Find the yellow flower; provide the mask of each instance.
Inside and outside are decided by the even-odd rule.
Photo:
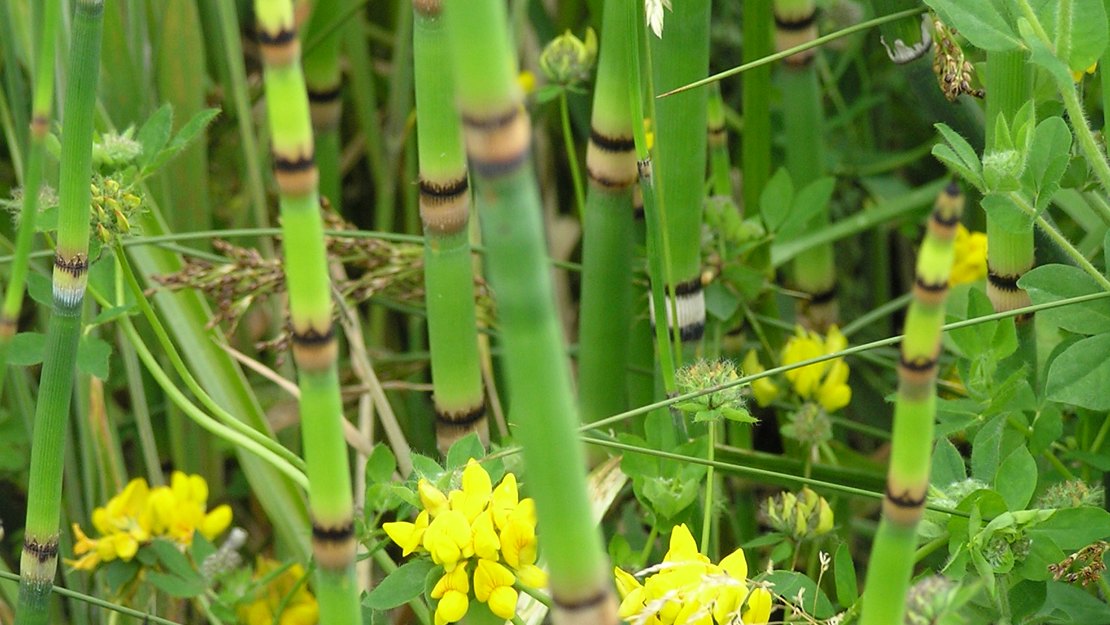
[[[843,357],[788,370],[785,375],[796,393],[804,400],[814,399],[829,413],[848,405],[851,398],[851,389],[847,384],[849,369]],[[832,325],[824,339],[816,332],[806,330],[797,325],[795,335],[789,339],[782,353],[782,363],[792,364],[841,351],[847,346],[847,341],[836,326]]]
[[[526,497],[509,516],[501,531],[500,538],[502,555],[506,563],[516,570],[536,562],[538,545],[535,528],[534,503],[532,499]]]
[[[771,404],[779,395],[779,388],[768,376],[757,380],[751,383],[751,388],[753,396],[759,406],[765,407]],[[744,375],[752,375],[764,372],[766,370],[760,362],[755,349],[748,351],[742,363],[742,368]]]
[[[508,472],[492,493],[490,507],[494,522],[498,529],[503,528],[509,516],[517,506],[519,502],[517,482],[514,474]]]
[[[505,567],[494,560],[479,559],[474,574],[474,587],[475,597],[479,602],[487,603],[491,611],[496,615],[507,620],[515,615],[517,599],[517,592],[511,587],[517,578]]]
[[[951,273],[950,282],[951,287],[960,284],[977,282],[985,278],[987,274],[987,235],[981,232],[971,232],[962,224],[958,224],[954,242],[954,261]]]
[[[423,536],[429,524],[429,514],[426,510],[420,512],[417,517],[415,523],[403,522],[391,522],[383,524],[383,529],[392,540],[403,549],[403,556],[407,556],[422,546]]]
[[[439,600],[435,614],[435,625],[444,625],[461,620],[467,613],[469,605],[468,593],[469,589],[469,581],[465,567],[457,567],[443,575],[434,587],[431,593],[431,598]]]
[[[470,525],[463,513],[456,510],[449,510],[436,517],[429,525],[423,536],[423,546],[431,555],[433,562],[443,565],[447,572],[453,571],[460,561],[473,555],[473,543]]]
[[[425,479],[421,479],[418,483],[418,493],[422,504],[433,518],[450,508],[447,497]]]
[[[477,461],[471,458],[463,472],[461,481],[462,489],[453,491],[448,495],[451,509],[462,512],[469,522],[473,522],[477,517],[488,505],[492,491],[492,486],[490,477]]]
[[[194,533],[198,532],[211,540],[228,528],[232,520],[232,509],[226,505],[207,511],[208,485],[200,476],[174,472],[171,478],[171,485],[151,489],[144,478],[132,479],[118,495],[111,498],[104,506],[93,509],[92,524],[100,536],[94,539],[88,536],[75,524],[74,531],[76,538],[74,553],[82,558],[69,563],[79,570],[94,570],[100,563],[118,559],[130,561],[142,545],[157,537],[169,539],[184,548],[192,544]]]
[[[240,621],[250,625],[273,625],[277,610],[282,609],[278,625],[317,625],[319,618],[319,610],[317,600],[303,581],[306,573],[301,565],[293,564],[280,573],[259,590],[253,601],[239,607],[237,611]],[[253,578],[257,582],[267,578],[282,566],[279,562],[268,558],[258,557]]]
[[[686,525],[678,525],[672,531],[669,548],[662,564],[650,568],[653,572],[642,584],[632,575],[619,569],[614,570],[618,591],[621,597],[619,616],[629,622],[642,622],[648,625],[726,625],[737,622],[738,613],[742,610],[743,622],[748,625],[760,625],[768,621],[771,608],[771,594],[762,588],[755,588],[750,593],[747,581],[748,566],[742,549],[737,549],[715,565],[700,551]]]
[[[532,94],[535,90],[536,84],[536,79],[534,74],[527,70],[522,70],[517,77],[517,82],[521,90],[525,96]]]
[[[501,547],[499,538],[494,528],[492,512],[487,510],[479,515],[472,525],[472,535],[475,555],[480,558],[497,561]]]

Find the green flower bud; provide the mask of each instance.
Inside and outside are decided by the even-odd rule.
[[[941,617],[952,607],[958,587],[956,583],[940,574],[923,578],[913,585],[907,593],[904,625],[929,625],[940,622]]]
[[[797,495],[788,492],[766,499],[761,507],[761,511],[768,524],[778,531],[800,540],[817,537],[830,531],[834,524],[833,512],[825,499],[806,486]]]
[[[597,38],[592,28],[587,28],[585,41],[580,40],[569,31],[551,41],[544,49],[539,60],[541,69],[552,82],[567,86],[587,80],[595,62],[597,53]]]

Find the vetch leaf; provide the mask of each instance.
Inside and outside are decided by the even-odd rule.
[[[30,332],[22,332],[13,336],[9,347],[8,364],[16,366],[30,366],[39,364],[43,361],[45,350],[45,334]]]
[[[835,186],[835,180],[831,177],[823,177],[807,185],[796,194],[787,218],[777,233],[778,237],[782,240],[787,240],[794,238],[810,229],[812,219],[827,206],[832,196]]]
[[[35,273],[29,273],[26,282],[26,286],[28,293],[34,301],[44,306],[52,307],[53,301],[52,281],[50,277]]]
[[[938,439],[934,450],[932,466],[930,473],[930,483],[939,488],[943,488],[955,482],[960,481],[966,478],[966,466],[960,453],[946,437]]]
[[[138,161],[141,168],[145,168],[166,145],[169,140],[172,127],[173,115],[172,106],[166,102],[150,116],[137,133],[136,138],[142,147],[142,151]]]
[[[995,477],[995,483],[994,488],[1002,497],[1011,511],[1023,510],[1031,500],[1037,484],[1037,467],[1036,462],[1025,446],[1019,446],[1002,462]]]
[[[1048,372],[1046,384],[1046,395],[1052,400],[1098,411],[1110,410],[1110,393],[1105,392],[1110,386],[1110,334],[1099,334],[1076,342],[1070,346],[1053,361]]]
[[[392,572],[363,598],[363,606],[378,610],[388,610],[402,605],[416,598],[424,591],[426,578],[435,565],[427,558],[421,557],[412,560],[402,565]]]
[[[934,126],[951,148],[955,158],[962,166],[961,174],[972,184],[981,190],[983,186],[982,171],[982,164],[973,147],[958,133],[943,123],[938,123]],[[937,152],[936,146],[933,152],[938,158],[942,158]]]
[[[1067,552],[1075,551],[1096,541],[1110,536],[1110,513],[1103,509],[1090,506],[1056,510],[1048,519],[1033,527],[1028,531],[1049,538],[1060,548]]]
[[[776,232],[786,220],[794,203],[794,187],[788,172],[784,168],[780,168],[765,186],[760,198],[760,209],[766,228],[771,232]]]
[[[1072,135],[1065,121],[1057,115],[1044,120],[1037,125],[1029,152],[1023,178],[1028,188],[1034,189],[1034,206],[1038,212],[1044,210],[1048,205],[1052,197],[1060,187],[1060,181],[1069,163]]]
[[[485,456],[485,451],[480,441],[476,432],[472,432],[453,443],[448,451],[446,459],[446,469],[452,469],[465,466],[470,458],[479,459]]]
[[[110,344],[98,337],[90,335],[83,335],[78,346],[77,357],[77,366],[79,371],[94,376],[103,380],[107,380],[109,373],[109,361],[112,351]]]
[[[1060,264],[1050,264],[1037,267],[1027,273],[1018,281],[1018,285],[1026,290],[1034,304],[1041,304],[1101,292],[1103,288],[1085,272],[1077,267]],[[1038,313],[1039,318],[1050,322],[1070,332],[1086,335],[1099,334],[1110,332],[1110,301],[1100,299],[1062,307],[1044,310]]]
[[[989,51],[1003,52],[1019,48],[1021,43],[995,0],[977,0],[973,2],[958,0],[926,0],[926,4],[935,10],[949,25],[954,27],[976,47]]]
[[[841,543],[837,548],[834,558],[834,572],[837,601],[841,606],[849,606],[854,604],[858,598],[858,583],[852,557],[847,543]]]
[[[1002,438],[1002,433],[1006,423],[1006,415],[997,415],[980,428],[973,440],[971,461],[972,477],[987,482],[993,482],[998,469]]]

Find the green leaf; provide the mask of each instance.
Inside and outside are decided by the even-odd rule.
[[[1108,43],[1109,38],[1106,8],[1102,0],[1071,0],[1071,22],[1068,26],[1070,33],[1070,44],[1066,50],[1056,49],[1057,55],[1071,71],[1081,72],[1097,62]],[[1058,2],[1054,2],[1041,14],[1042,24],[1046,31],[1056,40],[1061,26],[1058,22],[1058,10],[1051,10]]]
[[[1056,510],[1050,518],[1029,529],[1031,533],[1047,537],[1066,552],[1074,551],[1110,536],[1110,513],[1103,509],[1089,506]]]
[[[130,304],[122,306],[114,306],[100,311],[93,320],[89,322],[88,326],[94,326],[101,325],[112,322],[123,317],[136,315],[138,311],[137,306]]]
[[[476,432],[472,432],[454,442],[448,451],[446,458],[446,469],[453,469],[465,466],[470,458],[477,460],[483,458],[486,454]]]
[[[12,337],[8,357],[8,364],[16,366],[30,366],[39,364],[43,361],[45,350],[45,342],[46,338],[44,334],[33,332],[21,332]]]
[[[980,428],[973,440],[971,461],[972,477],[989,483],[993,481],[999,465],[1003,430],[1006,424],[1006,415],[997,415]]]
[[[1065,121],[1057,115],[1044,120],[1037,125],[1027,158],[1026,166],[1023,176],[1026,186],[1034,190],[1034,206],[1038,212],[1045,209],[1060,186],[1060,181],[1069,163],[1072,140],[1072,135]]]
[[[184,579],[202,579],[201,575],[195,569],[188,559],[178,548],[174,543],[163,539],[154,539],[149,545],[160,564],[168,571]]]
[[[204,109],[196,114],[173,138],[166,147],[162,149],[152,158],[144,162],[142,169],[145,176],[158,170],[171,160],[177,156],[192,142],[197,139],[205,128],[219,113],[219,109]]]
[[[1038,455],[1049,449],[1053,443],[1063,435],[1063,414],[1055,404],[1046,404],[1037,414],[1032,427],[1032,435],[1029,442],[1029,449],[1032,454]]]
[[[1059,264],[1050,264],[1037,267],[1028,272],[1018,281],[1018,285],[1026,290],[1034,304],[1047,303],[1102,292],[1102,287],[1084,271],[1074,266]],[[1037,314],[1039,319],[1050,322],[1069,332],[1086,335],[1099,334],[1110,332],[1110,300],[1100,299],[1041,311]]]
[[[409,561],[396,569],[385,578],[363,598],[362,604],[367,607],[380,610],[388,610],[402,605],[420,596],[424,592],[426,578],[435,565],[427,558],[421,557]]]
[[[1085,590],[1062,582],[1050,581],[1047,584],[1047,597],[1043,608],[1039,613],[1048,617],[1048,621],[1032,621],[1072,625],[1079,624],[1090,625],[1110,623],[1110,605],[1095,597]]]
[[[705,295],[706,312],[715,318],[722,321],[726,321],[732,317],[738,309],[740,305],[740,298],[726,287],[721,281],[714,281],[706,287],[704,291]]]
[[[794,187],[788,172],[783,168],[779,168],[772,178],[768,181],[760,197],[760,209],[765,225],[769,232],[777,232],[786,220],[794,201]]]
[[[134,579],[140,569],[140,565],[138,561],[134,559],[125,562],[119,559],[115,559],[104,565],[102,569],[104,573],[105,580],[112,592],[117,595],[124,585]]]
[[[109,373],[109,360],[112,353],[112,348],[110,344],[98,337],[90,335],[83,335],[78,345],[77,358],[77,367],[80,372],[94,376],[107,381]]]
[[[422,477],[435,484],[443,474],[445,470],[434,460],[421,454],[412,454],[413,469],[416,477]]]
[[[29,273],[27,276],[26,286],[28,293],[34,301],[44,306],[49,307],[53,307],[53,289],[51,277],[35,273]]]
[[[981,204],[984,210],[998,227],[1006,231],[1017,232],[1032,228],[1033,218],[1019,207],[1006,195],[991,193],[982,197]]]
[[[947,438],[943,437],[937,440],[933,455],[932,468],[930,474],[930,484],[942,489],[955,482],[964,480],[966,476],[966,466],[961,454]]]
[[[939,145],[934,147],[933,154],[955,168],[972,184],[981,189],[983,185],[982,174],[982,165],[976,152],[969,142],[955,131],[943,123],[933,125],[951,148],[950,153],[951,162],[942,157],[938,152]],[[959,167],[955,167],[958,162]]]
[[[1002,497],[1011,511],[1023,510],[1030,501],[1036,488],[1038,475],[1036,462],[1026,447],[1020,445],[1002,462],[995,477],[994,488]]]
[[[947,24],[955,28],[976,47],[989,51],[1002,52],[1017,49],[1022,45],[998,4],[998,0],[977,0],[973,2],[967,2],[960,0],[926,0],[926,4],[933,8]]]
[[[373,449],[371,454],[367,459],[365,470],[366,484],[383,483],[391,482],[393,474],[396,469],[396,460],[394,455],[389,446],[384,443],[378,443]]]
[[[780,240],[788,240],[794,238],[811,229],[813,219],[826,208],[831,198],[835,187],[835,180],[831,177],[824,177],[815,181],[798,191],[791,206],[787,220],[781,226],[776,234]]]
[[[1057,58],[1041,39],[1035,33],[1026,18],[1019,18],[1018,23],[1019,31],[1023,40],[1030,51],[1030,61],[1046,71],[1056,83],[1058,89],[1075,89],[1069,69],[1066,63]]]
[[[820,590],[812,579],[805,575],[792,571],[779,570],[763,576],[762,580],[771,582],[774,586],[775,593],[784,597],[791,598],[796,597],[799,591],[804,589],[804,607],[806,612],[819,619],[824,619],[832,616],[835,611],[827,596]]]
[[[137,133],[136,138],[142,147],[142,152],[138,160],[140,168],[145,168],[164,147],[170,139],[173,117],[172,105],[165,103],[150,116]]]
[[[1110,334],[1101,334],[1080,340],[1070,346],[1053,361],[1048,372],[1046,384],[1046,395],[1052,400],[1098,411],[1110,410],[1110,393],[1105,392],[1110,386]]]
[[[837,601],[842,606],[849,606],[854,604],[858,598],[858,582],[850,549],[847,543],[841,543],[837,548],[834,558],[834,572]]]
[[[725,418],[731,421],[743,423],[757,423],[758,419],[752,416],[749,411],[743,408],[735,408],[723,407],[719,409]]]
[[[1023,580],[1009,589],[1009,599],[1012,622],[1023,622],[1026,617],[1034,613],[1044,605],[1047,594],[1046,585],[1043,581]]]
[[[984,186],[981,178],[974,170],[970,168],[959,158],[954,150],[949,145],[938,143],[931,150],[932,155],[960,176],[969,183],[980,189]]]
[[[147,571],[145,575],[147,580],[152,583],[155,587],[170,596],[178,598],[190,598],[198,596],[204,592],[205,586],[203,579],[185,579],[178,576],[155,571]]]

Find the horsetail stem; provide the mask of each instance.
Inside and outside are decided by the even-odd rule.
[[[987,293],[997,313],[1027,306],[1031,303],[1028,293],[1016,285],[1018,281],[1034,265],[1034,227],[1032,223],[1016,229],[1005,226],[997,214],[986,211],[986,230],[989,243],[987,252],[988,274]],[[1002,116],[1008,124],[1012,123],[1019,109],[1029,101],[1032,87],[1032,74],[1022,51],[988,52],[986,74],[987,152],[997,148],[995,130],[998,117]],[[1017,323],[1026,318],[1019,317]]]
[[[30,137],[29,154],[25,171],[22,203],[13,261],[10,271],[10,279],[0,311],[0,395],[3,391],[11,340],[17,331],[18,320],[21,311],[38,213],[38,202],[43,176],[46,140],[51,122],[54,87],[53,78],[55,70],[55,42],[60,16],[60,5],[52,2],[43,4],[41,31],[36,41],[36,68],[29,133]]]
[[[938,196],[918,258],[913,293],[914,297],[907,314],[899,367],[899,385],[893,422],[891,457],[880,525],[872,550],[862,602],[861,625],[885,625],[902,622],[905,609],[905,598],[913,567],[917,524],[923,513],[929,477],[936,405],[936,375],[949,278],[954,254],[953,240],[963,207],[963,195],[954,181]]]
[[[309,484],[309,503],[312,519],[312,548],[317,567],[316,593],[320,604],[321,623],[357,623],[361,617],[354,568],[355,548],[352,493],[347,451],[342,432],[343,415],[336,360],[338,349],[332,317],[331,289],[324,240],[308,97],[300,62],[300,48],[291,0],[255,0],[255,10],[263,60],[265,92],[270,125],[275,176],[279,188],[283,234],[285,242],[285,272],[289,298],[292,352],[298,371],[302,432]]]
[[[315,40],[316,33],[322,33],[322,37],[303,57],[303,66],[309,101],[311,119],[316,146],[316,159],[319,172],[319,191],[337,213],[341,213],[342,203],[340,162],[341,142],[339,131],[342,109],[341,89],[342,79],[339,61],[340,31],[332,26],[348,4],[343,0],[331,0],[314,3],[305,36],[306,40]]]
[[[488,444],[489,430],[481,375],[469,233],[470,194],[460,120],[453,104],[453,91],[448,44],[441,12],[441,0],[413,0],[414,22],[413,41],[416,111],[420,175],[419,207],[425,235],[425,292],[435,409],[437,446],[444,455],[455,441],[471,432],[476,432],[483,444]]]
[[[637,179],[635,148],[632,131],[633,121],[627,86],[629,67],[627,49],[631,33],[623,27],[622,8],[617,2],[606,2],[602,19],[602,31],[590,135],[586,156],[586,168],[590,181],[584,215],[582,288],[579,337],[579,395],[583,421],[589,422],[627,409],[626,382],[629,336],[632,325],[632,280],[633,222],[632,191]]]
[[[696,89],[658,100],[655,105],[656,114],[654,118],[658,185],[657,201],[662,205],[671,257],[667,286],[668,304],[668,326],[676,326],[683,343],[700,344],[705,328],[705,303],[701,280],[701,230],[707,157],[706,121],[708,92],[704,89]],[[674,6],[672,14],[667,17],[666,28],[661,38],[651,37],[651,55],[664,61],[652,65],[655,90],[665,92],[708,75],[710,7],[708,0],[684,0]]]
[[[813,62],[817,50],[812,48],[785,58],[779,78],[783,93],[783,115],[787,143],[786,166],[792,178],[798,186],[824,175],[824,156],[821,143],[811,138],[823,136],[823,117],[820,86]],[[834,255],[832,244],[822,244],[799,254],[792,264],[793,281],[798,289],[807,294],[807,298],[799,301],[799,312],[803,323],[822,331],[838,321],[837,287]],[[817,35],[816,6],[813,0],[775,0],[774,5],[777,49],[784,50],[815,39]],[[829,220],[827,205],[814,217],[814,230],[827,227]]]
[[[510,395],[526,464],[529,491],[535,499],[549,567],[555,623],[616,624],[616,607],[600,533],[592,522],[584,472],[584,451],[574,429],[578,426],[563,338],[555,312],[551,275],[547,264],[538,191],[531,165],[529,121],[515,77],[517,64],[509,42],[505,5],[498,0],[476,0],[468,3],[448,2],[445,8],[458,105],[461,111],[470,166],[476,182],[487,249],[486,264],[497,301]]]
[[[103,13],[103,0],[80,0],[75,7],[74,34],[67,71],[69,79],[63,109],[65,124],[63,132],[59,192],[58,238],[53,273],[53,309],[47,330],[46,348],[33,429],[26,524],[21,560],[21,580],[16,624],[23,625],[46,623],[49,617],[48,601],[57,565],[59,528],[65,437],[75,374],[75,366],[85,288],[87,282],[90,188],[94,108],[99,67]],[[53,46],[53,37],[42,39],[42,46]],[[36,101],[44,87],[36,85]],[[52,72],[52,67],[39,67],[44,72]]]
[[[743,211],[751,216],[757,214],[760,196],[770,178],[771,150],[770,99],[767,95],[771,90],[771,66],[767,64],[752,69],[742,74],[742,104],[744,119],[744,130],[741,136],[741,163],[743,174]],[[771,3],[764,0],[744,0],[743,41],[743,62],[749,63],[769,55],[773,52],[772,26],[773,22]]]

